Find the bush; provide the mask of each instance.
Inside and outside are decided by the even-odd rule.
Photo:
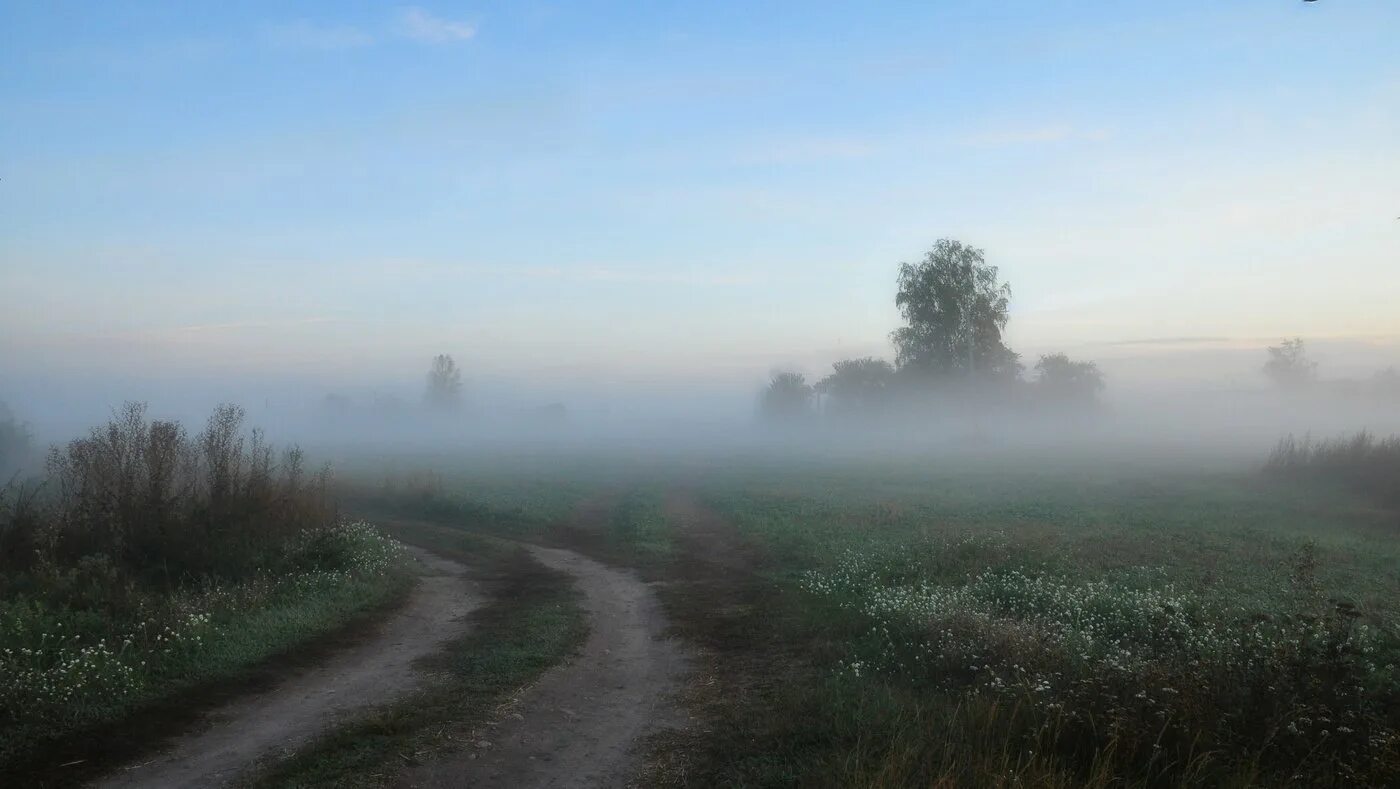
[[[36,499],[37,489],[13,482],[0,486],[0,572],[30,567],[35,561],[39,545],[39,530],[42,523],[43,512]]]
[[[1310,477],[1337,481],[1379,498],[1393,506],[1400,506],[1400,436],[1377,438],[1366,430],[1352,436],[1314,442],[1309,435],[1299,441],[1291,434],[1282,439],[1272,452],[1266,464],[1266,471],[1274,475],[1298,478]]]
[[[179,423],[147,419],[144,404],[127,403],[109,424],[50,452],[48,469],[54,492],[52,511],[41,531],[49,561],[70,568],[86,556],[103,555],[124,573],[169,587],[206,575],[234,578],[248,575],[264,561],[268,550],[301,531],[333,524],[335,512],[326,490],[328,471],[307,475],[301,450],[294,448],[278,455],[258,430],[242,434],[243,410],[226,404],[216,409],[203,431],[191,439]]]

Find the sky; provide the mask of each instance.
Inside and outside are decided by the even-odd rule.
[[[779,366],[819,375],[835,358],[890,354],[895,270],[945,236],[981,247],[1014,290],[1007,342],[1028,361],[1057,349],[1099,361],[1112,376],[1188,375],[1253,381],[1264,345],[1300,334],[1337,370],[1350,373],[1400,362],[1400,2],[1381,0],[1183,2],[651,3],[81,3],[0,1],[0,389],[55,393],[84,375],[148,389],[173,380],[305,380],[327,388],[419,382],[432,354],[452,353],[474,380],[548,386],[576,383],[749,387]]]

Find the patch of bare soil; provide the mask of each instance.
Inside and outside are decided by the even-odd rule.
[[[466,576],[465,566],[415,548],[410,549],[425,573],[405,605],[359,643],[337,653],[324,662],[288,676],[271,689],[208,711],[197,728],[174,740],[168,748],[153,759],[119,769],[96,785],[104,787],[207,787],[225,784],[259,761],[287,753],[366,708],[391,701],[418,686],[425,677],[413,664],[465,630],[467,614],[481,603],[479,595]]]
[[[408,773],[402,785],[417,787],[620,787],[629,785],[644,763],[643,740],[660,732],[683,728],[688,722],[673,698],[682,686],[689,662],[677,642],[665,638],[668,626],[652,588],[630,572],[613,568],[563,548],[530,547],[531,554],[545,566],[571,574],[583,596],[583,605],[590,619],[590,634],[579,656],[550,670],[483,732],[469,750]]]

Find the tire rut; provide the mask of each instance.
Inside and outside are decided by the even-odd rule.
[[[467,629],[466,615],[481,604],[481,597],[467,579],[465,566],[414,547],[409,551],[425,571],[406,605],[391,616],[369,639],[337,654],[323,664],[296,673],[268,691],[237,700],[208,713],[200,727],[175,739],[161,754],[150,760],[122,768],[94,784],[100,787],[206,787],[227,784],[256,763],[288,753],[365,709],[392,701],[418,686],[425,677],[413,664]]]
[[[546,672],[502,719],[487,727],[468,751],[419,768],[404,776],[402,787],[510,787],[514,789],[627,786],[643,765],[642,741],[651,734],[687,725],[675,699],[690,665],[678,642],[664,637],[668,627],[659,602],[649,586],[630,572],[609,567],[567,549],[527,546],[534,557],[546,566],[569,573],[575,579],[590,619],[590,634],[579,656]]]

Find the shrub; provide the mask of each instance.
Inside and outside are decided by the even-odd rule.
[[[1384,438],[1377,438],[1366,430],[1353,435],[1315,442],[1307,435],[1300,441],[1290,434],[1281,440],[1270,455],[1265,467],[1267,472],[1279,476],[1302,478],[1309,477],[1337,481],[1379,498],[1391,505],[1400,506],[1400,436],[1394,435]]]
[[[39,532],[44,512],[37,501],[37,488],[11,482],[0,487],[0,571],[23,569],[32,565],[35,560],[39,546]]]
[[[126,572],[170,586],[207,574],[237,578],[258,566],[268,548],[305,529],[328,525],[334,521],[334,510],[326,491],[328,471],[307,476],[301,451],[295,447],[278,456],[259,431],[242,434],[243,410],[227,404],[216,409],[203,431],[191,439],[179,423],[147,419],[144,404],[127,403],[109,424],[50,452],[48,467],[56,498],[46,537],[51,560],[69,567],[85,556],[103,554]]]

